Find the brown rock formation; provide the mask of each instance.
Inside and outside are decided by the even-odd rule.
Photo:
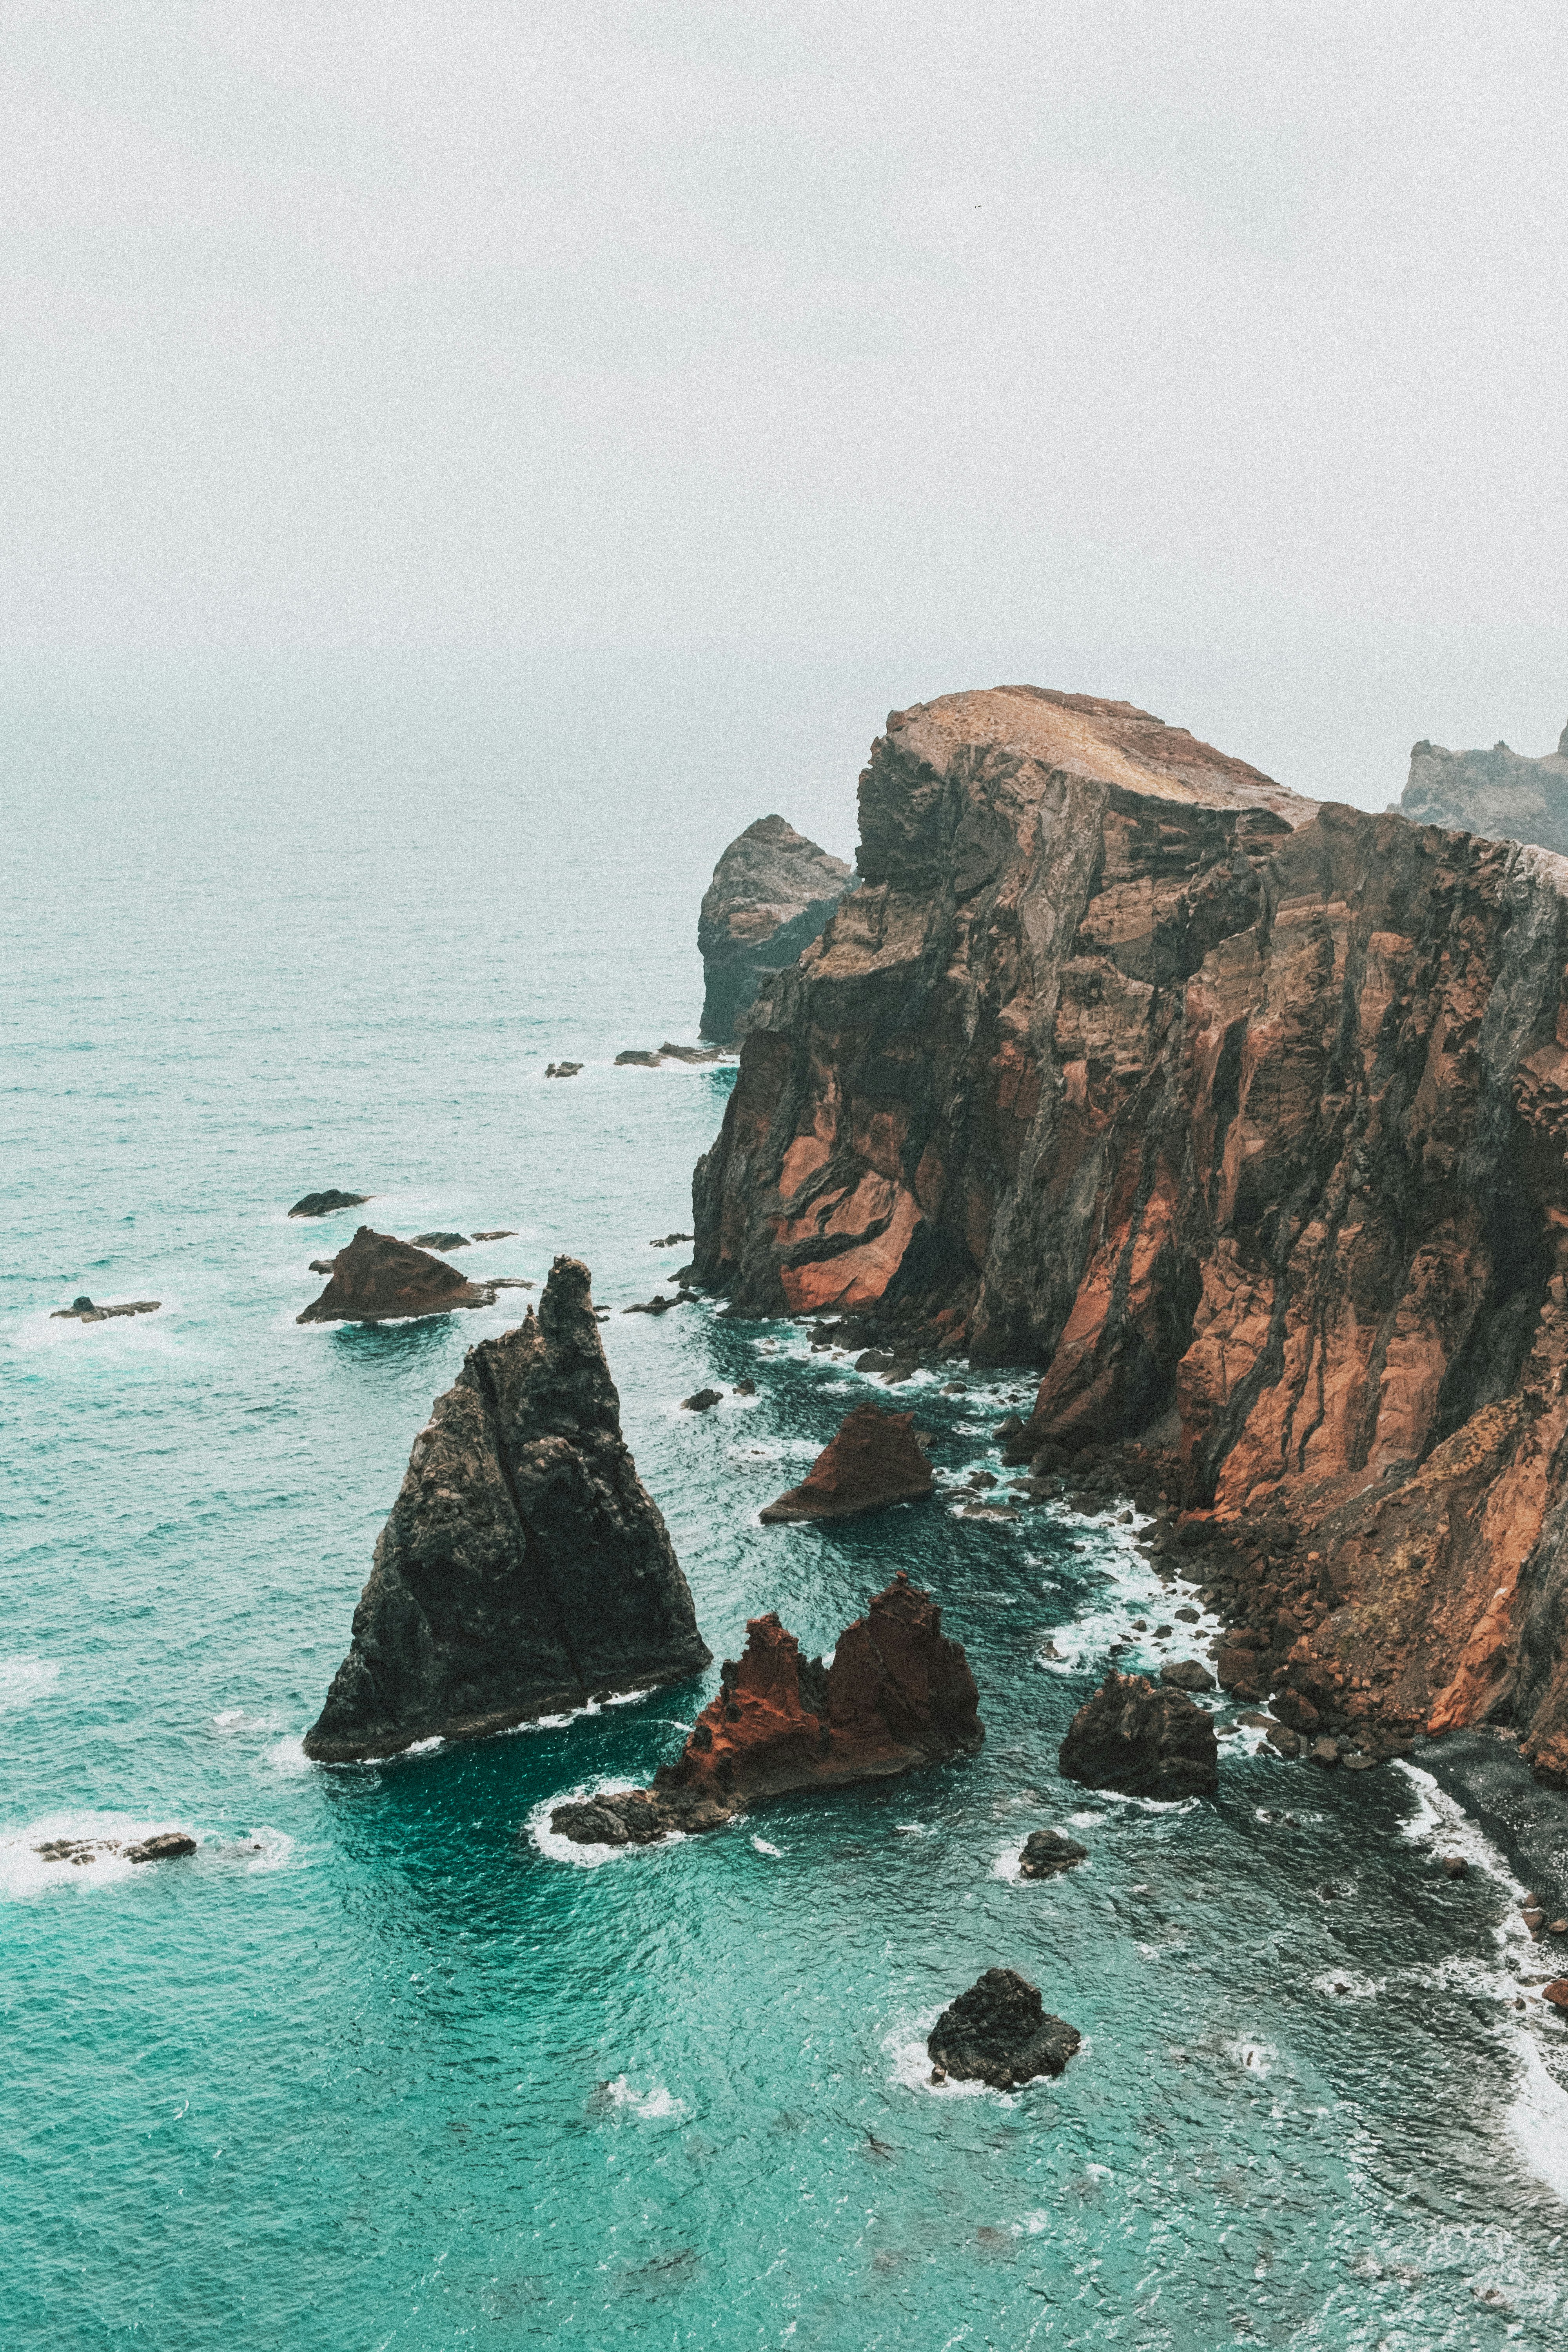
[[[1545,853],[1307,802],[1127,706],[1008,688],[893,715],[861,782],[862,880],[816,945],[758,1000],[721,1136],[695,1180],[697,1276],[755,1314],[849,1307],[926,1348],[1047,1366],[1016,1455],[1136,1438],[1176,1446],[1185,1505],[1251,1561],[1272,1669],[1324,1720],[1401,1735],[1488,1718],[1515,1725],[1541,1774],[1568,1780],[1568,866]]]
[[[582,1843],[644,1842],[670,1831],[711,1828],[753,1801],[803,1787],[836,1785],[889,1775],[978,1749],[984,1738],[975,1686],[963,1647],[941,1633],[941,1610],[901,1572],[838,1639],[831,1664],[802,1659],[797,1641],[773,1613],[751,1621],[742,1660],[723,1662],[720,1692],[700,1715],[676,1765],[659,1768],[653,1789],[557,1807],[552,1827]],[[605,1827],[618,1821],[624,1835]]]
[[[1193,1795],[1213,1795],[1217,1788],[1217,1741],[1213,1719],[1178,1687],[1157,1688],[1144,1676],[1113,1672],[1075,1716],[1059,1751],[1059,1769],[1065,1776],[1094,1787],[1173,1802]]]
[[[788,966],[817,938],[852,877],[852,868],[802,836],[775,814],[757,820],[730,845],[720,859],[700,907],[698,944],[704,962],[705,993],[700,1033],[722,1045],[732,1045],[762,980]]]
[[[1555,752],[1536,758],[1517,754],[1500,740],[1490,751],[1472,750],[1456,753],[1425,740],[1413,746],[1409,775],[1400,804],[1401,812],[1415,822],[1434,824],[1492,837],[1538,845],[1559,854],[1568,853],[1568,728],[1564,731]]]
[[[337,1320],[374,1321],[435,1315],[458,1308],[492,1305],[494,1293],[490,1286],[471,1284],[449,1265],[412,1244],[362,1226],[334,1260],[332,1276],[321,1297],[295,1318],[300,1324]]]
[[[817,1458],[805,1480],[776,1499],[760,1514],[763,1524],[830,1520],[851,1517],[901,1500],[931,1495],[934,1482],[931,1465],[914,1433],[913,1413],[885,1413],[868,1402],[847,1413],[836,1437]]]
[[[710,1662],[661,1515],[641,1483],[620,1430],[618,1399],[603,1350],[584,1265],[563,1255],[555,1260],[536,1318],[474,1348],[418,1437],[353,1622],[352,1644],[304,1745],[309,1757],[332,1763],[391,1755],[430,1737],[468,1739],[596,1698],[682,1680]]]

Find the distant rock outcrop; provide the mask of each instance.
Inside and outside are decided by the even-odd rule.
[[[1130,1795],[1168,1801],[1214,1794],[1217,1788],[1217,1741],[1213,1718],[1182,1691],[1168,1687],[1157,1689],[1145,1676],[1113,1672],[1074,1717],[1059,1752],[1059,1769],[1066,1778]]]
[[[853,868],[795,831],[780,815],[771,814],[754,822],[723,851],[700,906],[698,944],[704,962],[705,995],[700,1033],[721,1045],[732,1045],[763,977],[791,965],[819,935],[853,877]]]
[[[1011,2089],[1042,2075],[1058,2076],[1082,2042],[1079,2031],[1058,2017],[1046,2013],[1038,1989],[1013,1969],[991,1969],[944,2011],[929,2035],[927,2045],[935,2076],[982,2081],[995,2088]]]
[[[428,1738],[470,1738],[596,1698],[682,1680],[710,1662],[663,1519],[640,1481],[620,1431],[618,1399],[603,1351],[585,1265],[558,1256],[538,1308],[520,1327],[474,1348],[415,1443],[403,1487],[376,1547],[372,1573],[353,1618],[352,1646],[304,1746],[314,1759],[333,1762],[389,1755]]]
[[[915,1435],[913,1414],[884,1412],[868,1402],[851,1410],[830,1444],[818,1456],[805,1480],[766,1507],[760,1515],[763,1524],[831,1520],[855,1516],[894,1502],[931,1495],[934,1482],[931,1465]]]
[[[1540,845],[1559,854],[1568,854],[1568,730],[1566,727],[1555,752],[1538,757],[1518,754],[1500,740],[1492,749],[1453,751],[1425,740],[1413,746],[1409,775],[1400,803],[1401,813],[1415,823],[1433,824],[1489,837]]]
[[[53,1311],[50,1319],[75,1319],[85,1323],[97,1322],[115,1318],[142,1315],[159,1311],[161,1301],[142,1300],[100,1306],[84,1294],[75,1298],[70,1307]]]
[[[455,1309],[492,1305],[493,1286],[471,1284],[449,1265],[412,1244],[362,1226],[334,1261],[331,1277],[321,1297],[296,1318],[299,1324],[346,1320],[369,1322],[441,1314]]]
[[[977,1750],[985,1736],[977,1714],[977,1692],[963,1647],[941,1632],[941,1610],[901,1572],[837,1640],[831,1664],[802,1658],[797,1641],[772,1612],[751,1622],[742,1660],[723,1662],[720,1692],[700,1715],[676,1765],[659,1769],[651,1790],[577,1801],[554,1809],[554,1831],[580,1843],[643,1843],[669,1832],[712,1828],[752,1801],[804,1787],[837,1785],[890,1775]],[[621,1835],[606,1830],[605,1822],[619,1821]]]
[[[306,1194],[291,1207],[288,1213],[290,1218],[302,1219],[317,1218],[353,1206],[361,1205],[372,1197],[332,1189],[329,1189]]]

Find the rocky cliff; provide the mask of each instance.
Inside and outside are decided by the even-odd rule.
[[[1568,864],[1543,852],[1310,802],[1128,705],[1021,688],[953,696],[891,717],[861,779],[861,878],[816,946],[761,994],[721,1136],[695,1178],[698,1277],[758,1315],[841,1307],[900,1328],[903,1344],[1046,1367],[1016,1455],[1118,1437],[1173,1447],[1186,1508],[1246,1549],[1267,1522],[1251,1565],[1278,1602],[1289,1550],[1304,1605],[1263,1628],[1304,1708],[1405,1731],[1487,1719],[1514,1724],[1539,1771],[1568,1779]]]
[[[1415,822],[1434,824],[1496,838],[1539,845],[1559,854],[1568,854],[1568,730],[1566,727],[1555,752],[1536,758],[1517,754],[1501,740],[1491,749],[1454,752],[1425,740],[1413,746],[1409,775],[1400,804],[1402,814]]]
[[[852,877],[853,869],[792,829],[783,818],[773,814],[756,821],[731,844],[719,861],[700,911],[699,946],[704,963],[705,994],[700,1034],[731,1045],[763,980],[792,963],[819,935]]]
[[[518,1328],[474,1348],[415,1444],[403,1486],[376,1547],[372,1572],[353,1618],[352,1645],[304,1746],[317,1760],[343,1761],[390,1754],[429,1737],[472,1738],[607,1695],[680,1680],[710,1662],[663,1519],[640,1481],[620,1432],[618,1402],[603,1351],[585,1265],[558,1256],[539,1307]]]

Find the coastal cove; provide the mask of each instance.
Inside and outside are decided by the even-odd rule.
[[[433,2352],[521,2344],[854,2347],[1267,2345],[1412,2352],[1560,2343],[1568,2319],[1568,2023],[1514,2001],[1550,1969],[1518,1921],[1524,1867],[1561,1851],[1563,1806],[1479,1731],[1358,1775],[1279,1760],[1223,1700],[1219,1797],[1159,1808],[1062,1781],[1056,1759],[1068,1722],[1110,1668],[1206,1654],[1217,1619],[1152,1642],[1188,1594],[1158,1580],[1119,1504],[973,1516],[974,1470],[1006,1479],[996,1432],[1034,1397],[1027,1371],[950,1365],[887,1389],[793,1323],[701,1302],[632,1316],[689,1255],[690,1179],[736,1081],[732,1064],[616,1067],[617,1053],[698,1037],[700,847],[658,849],[617,815],[617,783],[413,752],[399,774],[348,753],[324,775],[298,745],[245,793],[102,748],[54,789],[33,774],[22,844],[28,928],[9,909],[13,1247],[0,1302],[8,1421],[6,1619],[0,1646],[0,1973],[12,2090],[0,2341],[84,2352],[130,2340],[167,2352],[276,2341],[306,2352]],[[544,1280],[558,1252],[586,1261],[636,1467],[664,1515],[716,1664],[692,1682],[485,1740],[330,1769],[303,1757],[414,1438],[472,1346],[510,1328],[530,1293],[416,1324],[299,1326],[330,1259],[365,1218],[395,1235],[508,1229],[457,1255],[465,1277]],[[635,1852],[571,1848],[547,1823],[565,1798],[644,1783],[672,1755],[763,1610],[818,1653],[902,1570],[934,1596],[973,1667],[987,1736],[980,1751],[894,1781],[779,1797],[710,1833]],[[942,2007],[989,1967],[1018,1968],[1084,2038],[1065,2074],[1016,2094],[929,2083],[924,2037]],[[868,1399],[910,1412],[930,1437],[936,1494],[856,1521],[763,1528],[758,1518]],[[40,1858],[37,1845],[174,1828],[198,1838],[193,1859],[150,1867]],[[1047,1826],[1082,1843],[1088,1862],[1036,1885],[1017,1874],[1023,1839]],[[89,1325],[52,1319],[76,1296],[160,1299],[160,1312]],[[290,1223],[289,1203],[328,1185],[370,1195],[369,1206]],[[433,809],[450,853],[418,845]]]

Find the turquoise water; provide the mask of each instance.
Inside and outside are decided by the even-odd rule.
[[[459,1264],[540,1279],[561,1247],[588,1258],[601,1304],[624,1308],[685,1257],[647,1240],[689,1223],[689,1171],[720,1119],[729,1071],[614,1071],[613,1052],[695,1030],[695,904],[716,845],[775,796],[739,774],[693,812],[681,763],[563,767],[515,749],[538,730],[310,724],[289,712],[183,744],[98,720],[66,761],[37,733],[11,760],[5,960],[9,1262],[0,1297],[6,1564],[0,1652],[0,1974],[5,2046],[0,2345],[356,2352],[522,2344],[849,2347],[1560,2346],[1568,2312],[1568,2034],[1512,2010],[1516,1977],[1540,1976],[1500,1862],[1431,1785],[1403,1772],[1318,1776],[1227,1742],[1218,1803],[1158,1811],[1064,1786],[1053,1769],[1062,1728],[1134,1617],[1171,1615],[1121,1528],[1049,1512],[999,1525],[954,1518],[948,1499],[828,1533],[754,1524],[868,1386],[789,1328],[613,1314],[605,1333],[638,1466],[667,1515],[716,1656],[767,1606],[821,1648],[898,1566],[934,1589],[972,1656],[990,1734],[981,1758],[897,1784],[777,1803],[713,1837],[584,1866],[538,1834],[551,1801],[669,1756],[713,1681],[485,1744],[330,1772],[300,1755],[416,1431],[474,1339],[504,1327],[507,1308],[378,1332],[294,1325],[353,1217],[290,1224],[288,1202],[320,1184],[370,1191],[383,1228],[516,1226]],[[994,1963],[1020,1967],[1086,2038],[1065,2078],[1014,2096],[923,2086],[921,2035],[942,2003]],[[996,1462],[990,1433],[1016,1390],[1004,1379],[954,1398],[912,1390],[944,1480]],[[41,1863],[37,1842],[177,1824],[200,1837],[195,1861],[153,1868]],[[1045,1886],[1007,1875],[1029,1828],[1076,1822],[1090,1864]],[[163,1299],[158,1317],[85,1328],[48,1318],[77,1292]],[[747,1376],[761,1393],[692,1418],[679,1398]],[[1458,1843],[1495,1866],[1450,1884],[1434,1859]],[[563,1055],[590,1066],[566,1085],[542,1076]]]

